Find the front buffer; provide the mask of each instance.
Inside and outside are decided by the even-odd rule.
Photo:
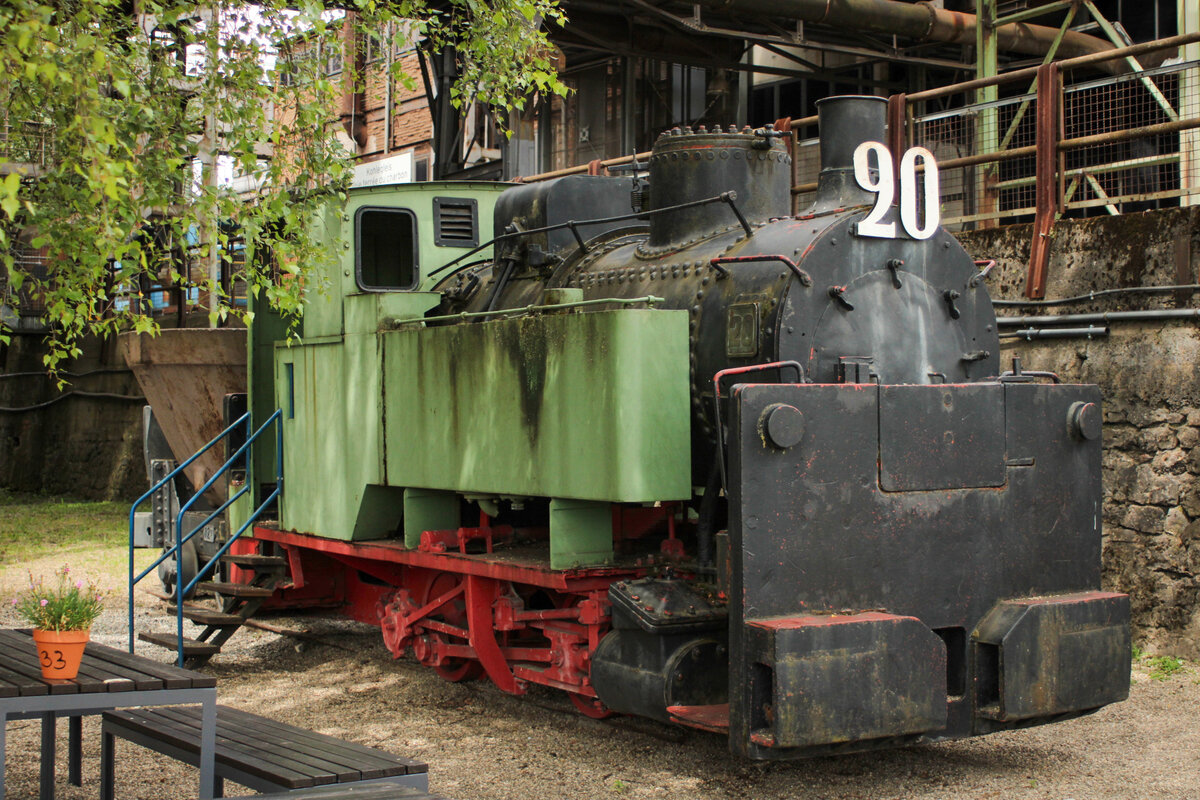
[[[779,759],[974,735],[1086,713],[1128,696],[1130,661],[1128,596],[1100,591],[1100,397],[1093,386],[1042,384],[1018,380],[958,385],[743,385],[735,388],[730,405],[729,517],[730,749],[754,759]]]

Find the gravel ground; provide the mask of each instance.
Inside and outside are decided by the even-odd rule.
[[[908,749],[787,763],[757,763],[734,760],[721,737],[631,718],[596,721],[579,716],[563,695],[536,687],[524,698],[511,698],[485,683],[449,684],[411,661],[391,659],[374,628],[321,617],[282,617],[272,623],[312,634],[301,640],[249,629],[241,630],[206,670],[217,676],[221,703],[429,762],[431,789],[457,800],[544,798],[997,798],[1064,800],[1136,798],[1200,799],[1200,672],[1189,668],[1164,680],[1151,680],[1146,666],[1136,666],[1130,700],[1085,718],[1045,727]],[[117,796],[123,800],[167,800],[196,797],[196,770],[120,741]],[[39,724],[23,720],[8,725],[8,798],[19,800],[37,797]],[[60,732],[58,798],[92,800],[98,793],[99,732],[95,716],[84,724],[84,788],[67,786],[65,725]],[[93,633],[96,640],[117,647],[124,645],[124,601],[115,594]],[[60,559],[0,568],[0,598],[9,598],[29,567],[36,573],[51,571]],[[139,625],[166,631],[173,622],[156,599],[138,596]],[[98,552],[80,566],[111,585],[122,582],[111,557]],[[169,661],[169,655],[143,644],[138,653]],[[17,625],[4,599],[0,627]],[[240,787],[227,785],[227,794],[236,795]]]

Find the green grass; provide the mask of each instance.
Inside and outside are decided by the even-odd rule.
[[[116,502],[79,501],[55,497],[13,493],[0,488],[0,566],[13,566],[58,552],[67,560],[75,553],[91,553],[98,549],[106,549],[128,544],[128,504]]]
[[[1171,676],[1181,672],[1185,669],[1185,663],[1183,659],[1171,656],[1158,656],[1146,659],[1146,664],[1150,669],[1149,677],[1154,680],[1163,681],[1167,679]]]
[[[1132,658],[1135,663],[1139,663],[1148,668],[1150,679],[1158,681],[1164,681],[1174,675],[1187,671],[1186,661],[1181,658],[1167,655],[1159,656],[1151,656],[1142,648],[1135,644],[1132,649]]]

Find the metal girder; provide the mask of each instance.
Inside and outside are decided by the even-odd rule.
[[[1110,40],[1118,47],[1129,46],[1130,42],[1124,40],[1116,28],[1099,11],[1092,0],[1082,0],[1083,5],[1090,11],[1095,21]],[[1177,112],[1155,84],[1148,77],[1142,76],[1140,80],[1170,121],[1177,121],[1179,117]],[[1138,59],[1132,56],[1127,56],[1123,59],[1136,72],[1141,72],[1145,70]]]
[[[1076,14],[1077,6],[1076,2],[1069,2],[1069,10],[1060,27],[1060,36],[1054,40],[1042,63],[1046,64],[1053,61],[1062,37],[1068,29]],[[1016,131],[1028,108],[1029,102],[1027,99],[1020,105],[999,145],[999,150],[1007,147]],[[1035,77],[1026,93],[1033,93],[1037,87],[1037,78]]]

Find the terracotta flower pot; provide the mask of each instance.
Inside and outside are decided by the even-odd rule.
[[[39,664],[44,678],[66,680],[74,679],[78,672],[85,647],[90,637],[90,630],[60,631],[33,629],[32,634],[37,650]]]

